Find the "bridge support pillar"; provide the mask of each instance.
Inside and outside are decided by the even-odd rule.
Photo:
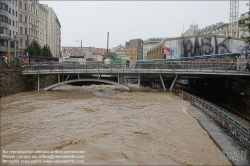
[[[138,75],[138,89],[140,89],[140,72]]]
[[[170,90],[171,92],[173,88],[175,83],[178,76],[177,74],[172,82],[171,87],[170,85]]]
[[[40,74],[38,74],[38,91],[40,88]]]
[[[160,73],[159,77],[160,76],[161,81],[164,91],[166,91],[165,85],[161,75]]]
[[[120,84],[124,83],[123,78],[124,77],[119,74],[121,73],[118,73],[118,84]]]
[[[58,83],[60,83],[60,74],[58,74]]]

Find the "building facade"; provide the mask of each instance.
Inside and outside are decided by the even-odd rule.
[[[18,35],[19,37],[18,28],[18,2],[17,0],[13,0],[9,1],[5,0],[7,1],[0,1],[0,49],[1,47],[0,52],[1,55],[5,55],[8,59],[8,60],[12,60],[16,57],[18,56]]]
[[[51,52],[54,58],[55,57],[61,57],[61,25],[57,16],[53,9],[47,5],[43,5],[45,9],[49,12],[48,15],[48,36],[49,36],[48,40],[48,44],[50,48]]]
[[[151,38],[146,40],[145,41],[144,39],[142,48],[143,50],[143,60],[146,60],[147,59],[147,55],[148,49],[149,51],[152,47],[156,46],[156,45],[164,40],[164,38]]]
[[[131,60],[135,60],[142,59],[142,45],[143,41],[140,39],[132,39],[128,42],[125,42],[125,53]]]
[[[30,43],[34,40],[38,42],[39,42],[39,1],[37,0],[31,0],[33,1],[27,0],[19,0],[19,27],[20,37],[19,41],[20,45],[20,55],[24,55],[24,51]]]
[[[120,44],[120,45],[111,49],[111,52],[113,52],[117,54],[118,55],[125,55],[125,47]]]
[[[46,45],[49,45],[48,38],[48,18],[49,12],[45,9],[43,5],[39,4],[39,43],[41,46],[42,47]]]

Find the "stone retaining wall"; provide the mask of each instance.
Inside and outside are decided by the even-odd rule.
[[[22,73],[21,68],[11,68],[13,69],[7,68],[1,68],[0,66],[0,98],[22,92],[35,90],[39,89],[36,87],[38,86],[37,81],[37,75],[22,75]],[[40,89],[44,88],[53,84],[57,83],[57,75],[40,75]],[[29,80],[34,80],[32,81]]]

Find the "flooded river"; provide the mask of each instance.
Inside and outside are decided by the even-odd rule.
[[[3,98],[1,100],[1,152],[22,151],[34,151],[38,150],[49,151],[85,151],[84,156],[84,164],[89,165],[93,164],[153,165],[228,165],[232,164],[225,158],[221,159],[221,152],[206,132],[192,116],[188,112],[187,107],[191,104],[183,100],[179,100],[177,96],[169,92],[158,92],[146,88],[144,91],[125,91],[111,85],[96,85],[77,87],[67,85],[63,85],[51,91],[37,91],[21,93]],[[2,165],[12,165],[7,162]],[[36,163],[35,165],[44,165]]]

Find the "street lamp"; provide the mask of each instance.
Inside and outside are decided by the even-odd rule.
[[[26,22],[27,28],[27,52],[29,55],[29,37],[28,28],[28,24],[32,23],[36,23],[40,21],[38,20],[34,22]],[[39,29],[39,28],[38,27],[38,29]],[[39,34],[38,33],[38,35],[39,35]]]
[[[76,42],[80,42],[81,44],[81,48],[82,46],[82,40],[80,41],[76,40]]]
[[[105,58],[108,58],[108,51],[109,39],[109,32],[107,32],[107,57]]]

